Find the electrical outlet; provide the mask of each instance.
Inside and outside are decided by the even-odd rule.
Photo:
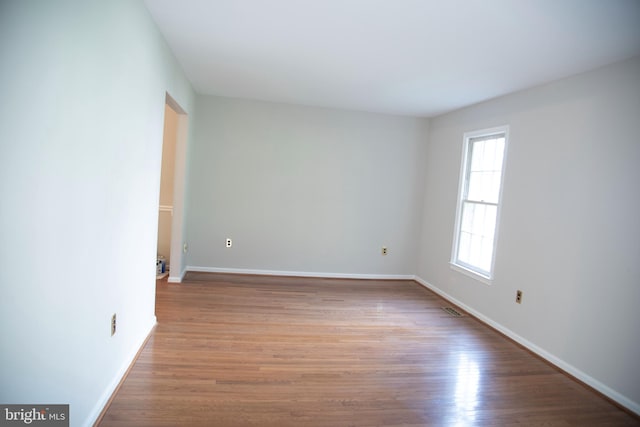
[[[227,248],[231,248],[232,246],[232,239],[228,238],[226,240],[226,246]]]
[[[185,242],[183,245],[183,253],[185,253],[185,255],[188,251],[188,244]]]
[[[516,303],[521,304],[522,300],[522,298],[523,294],[521,290],[517,290],[516,297]]]
[[[116,315],[115,312],[112,316],[111,321],[111,336],[115,335],[116,331]]]
[[[381,254],[384,256],[385,255],[387,255],[388,251],[387,247],[385,247],[383,246],[381,250]]]

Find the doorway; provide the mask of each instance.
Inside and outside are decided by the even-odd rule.
[[[188,124],[188,118],[186,113],[170,95],[166,94],[165,104],[160,191],[160,197],[158,213],[158,238],[157,247],[158,259],[164,261],[164,274],[158,274],[164,277],[168,275],[168,282],[181,282],[184,268],[183,248],[186,253],[186,245],[183,241],[183,233],[184,229],[183,216],[186,152],[186,144]]]

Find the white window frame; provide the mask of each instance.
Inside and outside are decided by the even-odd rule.
[[[475,279],[486,284],[491,284],[493,280],[494,274],[497,246],[499,233],[500,215],[502,204],[502,198],[509,140],[509,125],[463,133],[463,146],[462,159],[460,171],[455,223],[454,234],[450,265],[452,269]],[[470,165],[470,141],[474,139],[486,137],[499,134],[504,134],[505,141],[500,182],[500,188],[498,196],[492,255],[490,271],[486,272],[458,261],[457,256],[460,240],[462,216],[462,209],[468,187],[469,175],[467,172]]]

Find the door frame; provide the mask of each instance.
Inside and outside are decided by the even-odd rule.
[[[185,110],[166,92],[165,104],[171,108],[178,116],[176,135],[176,140],[174,174],[173,207],[173,211],[171,229],[170,266],[168,282],[177,283],[181,282],[184,274],[185,260],[183,256],[186,252],[186,242],[184,242],[185,230],[184,218],[186,161],[188,128],[188,116]]]

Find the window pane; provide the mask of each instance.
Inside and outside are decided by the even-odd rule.
[[[484,141],[484,148],[482,152],[482,170],[489,171],[494,170],[495,166],[495,156],[496,148],[495,139]]]
[[[470,171],[480,171],[484,170],[482,159],[483,159],[484,147],[484,141],[478,141],[471,144],[471,162]]]
[[[484,205],[485,214],[484,219],[483,227],[481,233],[484,237],[493,239],[495,232],[496,221],[497,211],[497,206],[493,205]]]
[[[472,203],[465,202],[463,205],[462,220],[460,228],[462,232],[471,232],[473,224],[472,222],[474,218],[475,208],[476,204]]]
[[[499,171],[472,171],[469,175],[469,184],[467,199],[477,201],[483,201],[489,203],[497,203],[498,201],[500,186],[500,179],[501,175]]]
[[[467,232],[476,235],[493,238],[495,227],[497,211],[497,206],[480,204],[472,202],[463,202],[462,220],[460,230],[463,232]]]
[[[485,237],[487,238],[482,238],[481,248],[481,252],[480,256],[476,265],[481,269],[487,272],[491,271],[491,264],[493,253],[493,238]]]
[[[501,176],[502,163],[504,154],[504,146],[505,140],[503,136],[498,138],[470,141],[471,147],[471,152],[470,169],[468,173],[468,184],[467,199],[492,203],[497,203],[499,195]]]
[[[462,219],[460,227],[460,238],[458,252],[458,260],[486,272],[490,271],[493,253],[493,243],[495,231],[497,212],[497,206],[493,205],[488,205],[471,202],[463,202],[462,211]]]
[[[488,238],[484,238],[481,236],[462,232],[460,238],[460,243],[458,257],[458,261],[475,267],[480,270],[488,273],[491,268],[491,264],[493,253],[493,239]]]
[[[470,256],[471,234],[466,232],[461,232],[460,237],[458,252],[458,260],[468,263]]]
[[[470,141],[471,159],[471,171],[488,170],[492,170],[496,171],[501,169],[502,163],[502,159],[504,152],[505,137],[500,137],[491,139]]]

